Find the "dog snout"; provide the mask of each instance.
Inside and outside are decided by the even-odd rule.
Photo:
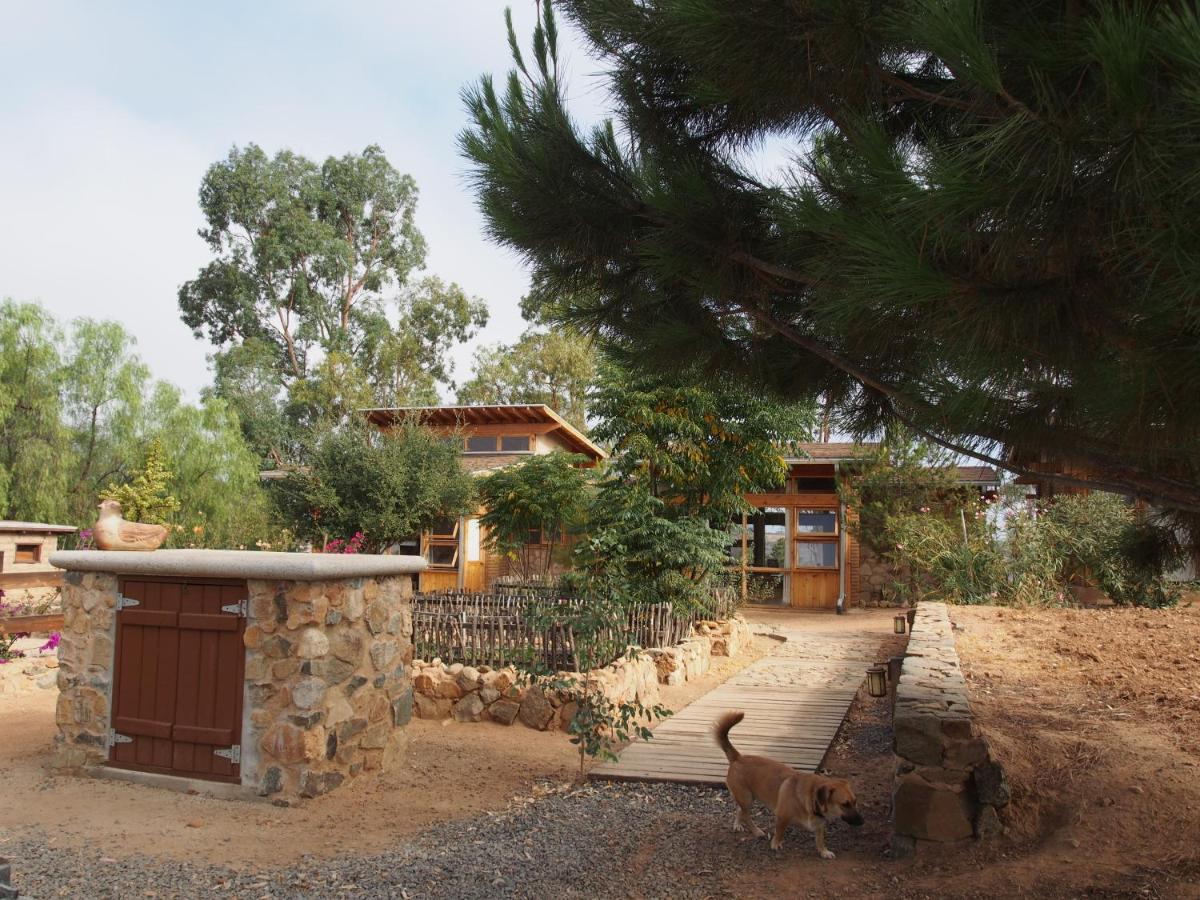
[[[843,814],[842,819],[848,824],[854,826],[861,826],[864,824],[864,820],[861,814],[856,809]]]

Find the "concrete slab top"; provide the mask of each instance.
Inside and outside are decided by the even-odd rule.
[[[72,571],[155,576],[186,576],[270,580],[319,581],[412,574],[422,572],[428,563],[421,557],[402,555],[297,553],[250,551],[187,549],[148,551],[57,551],[50,555],[49,562],[56,567]]]

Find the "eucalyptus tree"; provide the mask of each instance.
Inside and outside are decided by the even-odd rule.
[[[211,166],[202,180],[199,203],[207,225],[200,232],[214,258],[179,289],[178,301],[184,323],[218,347],[216,391],[237,405],[236,384],[248,378],[255,382],[260,401],[273,394],[283,417],[246,417],[247,433],[264,456],[281,455],[306,433],[336,425],[358,404],[418,402],[436,394],[436,382],[449,379],[448,349],[470,338],[488,319],[485,303],[434,277],[413,278],[425,263],[426,243],[415,223],[417,189],[414,179],[397,171],[377,145],[360,153],[328,158],[320,164],[287,150],[271,156],[252,143]],[[269,366],[275,372],[276,390],[261,381]],[[290,426],[291,434],[279,433],[280,423]]]

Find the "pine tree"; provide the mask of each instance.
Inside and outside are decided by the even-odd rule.
[[[718,376],[737,375],[785,397],[830,397],[839,411],[838,427],[863,436],[900,424],[940,444],[1019,472],[1039,470],[1052,481],[1115,490],[1200,516],[1200,217],[1200,16],[1192,3],[890,0],[564,0],[556,4],[603,62],[615,119],[585,133],[570,118],[553,11],[545,2],[527,60],[508,25],[516,67],[501,90],[486,76],[465,95],[474,124],[461,136],[491,235],[529,260],[543,296],[560,298],[555,314],[647,368],[673,368],[685,359]],[[777,176],[766,178],[755,151],[768,144],[791,155]]]

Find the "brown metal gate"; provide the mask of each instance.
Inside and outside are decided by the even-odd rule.
[[[241,736],[246,582],[220,579],[127,577],[120,579],[121,608],[117,613],[110,764],[124,768],[232,782],[239,782],[238,747]],[[241,610],[227,611],[221,608],[241,605]]]

